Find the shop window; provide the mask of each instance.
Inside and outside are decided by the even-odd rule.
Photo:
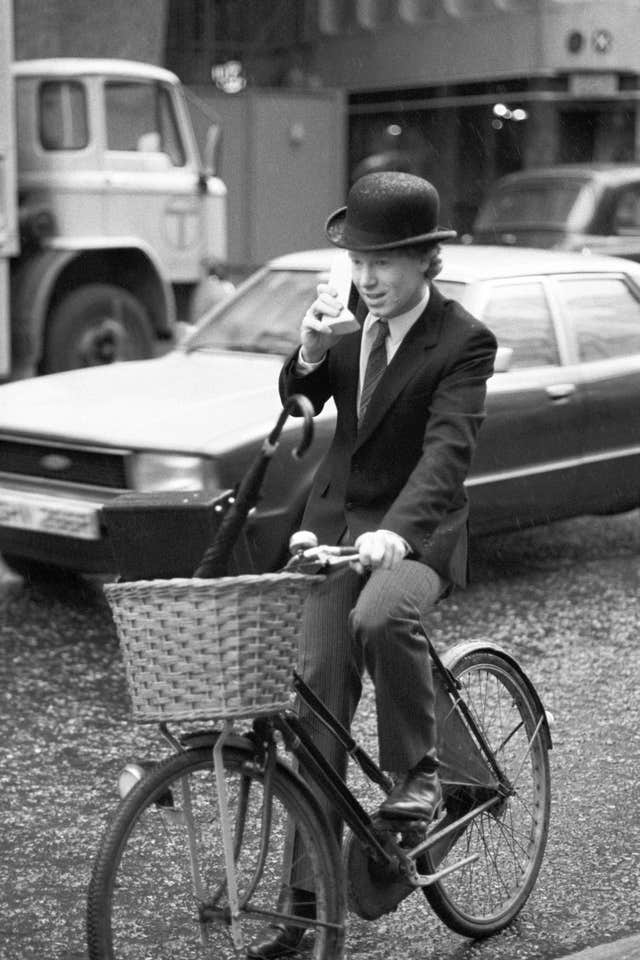
[[[318,23],[321,33],[331,35],[340,33],[343,27],[343,3],[339,0],[319,0],[318,13]]]
[[[538,0],[493,0],[494,5],[500,10],[507,12],[520,12],[535,11]],[[560,0],[560,2],[565,2],[565,0]]]
[[[426,21],[435,20],[442,8],[439,0],[399,0],[398,9],[401,19],[409,23],[417,23],[421,21]]]
[[[75,81],[63,80],[61,81],[48,81],[41,84],[39,89],[38,118],[40,143],[46,151],[77,150],[85,148],[89,142],[86,93],[83,83]]]
[[[485,14],[490,11],[492,4],[492,0],[442,0],[443,5],[446,13],[453,17],[462,19]]]
[[[375,29],[386,23],[391,17],[391,5],[390,0],[356,0],[356,13],[358,25],[365,29]]]

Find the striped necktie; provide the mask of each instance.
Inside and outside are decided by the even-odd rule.
[[[376,336],[371,348],[367,362],[360,399],[358,415],[359,423],[363,419],[366,409],[373,393],[387,366],[386,341],[389,331],[387,320],[378,319]]]

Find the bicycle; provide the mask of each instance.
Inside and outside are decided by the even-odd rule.
[[[400,827],[369,814],[313,743],[291,702],[291,690],[333,731],[370,783],[386,795],[393,784],[294,671],[301,604],[322,571],[349,560],[344,548],[306,547],[298,549],[291,565],[281,573],[207,580],[153,581],[105,586],[124,650],[133,710],[143,722],[155,722],[174,753],[158,763],[129,763],[120,779],[123,797],[105,833],[93,867],[88,897],[87,925],[90,960],[142,960],[241,957],[270,921],[309,928],[303,952],[318,960],[339,960],[344,947],[346,907],[367,920],[382,916],[419,889],[444,924],[465,937],[482,938],[503,929],[520,912],[535,884],[544,854],[550,812],[549,722],[538,693],[512,655],[488,641],[461,641],[440,657],[431,643],[445,814],[429,827],[419,822]],[[315,911],[312,919],[293,912],[286,881],[294,858],[304,857]],[[342,853],[310,784],[327,798],[346,824],[347,836]],[[215,586],[220,595],[212,615],[202,600]],[[205,675],[212,656],[227,678]],[[198,637],[180,638],[180,630],[199,622]],[[176,736],[169,728],[173,722],[196,726]],[[235,723],[251,718],[251,728],[238,734]],[[212,648],[225,634],[232,639],[215,654]],[[220,720],[221,727],[197,725],[200,720]],[[291,764],[289,754],[304,771],[304,780]],[[144,635],[155,620],[152,640]],[[171,601],[158,597],[168,587]],[[186,593],[189,617],[183,616]]]

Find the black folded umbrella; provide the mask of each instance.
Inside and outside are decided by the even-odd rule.
[[[207,549],[194,573],[195,578],[212,578],[226,576],[229,558],[249,512],[258,501],[261,486],[269,464],[278,446],[278,441],[284,425],[289,415],[297,409],[304,419],[302,440],[292,453],[295,458],[300,459],[309,447],[313,438],[313,406],[305,395],[295,394],[287,400],[276,424],[268,437],[264,440],[261,450],[238,487],[234,500],[225,514],[211,544]]]

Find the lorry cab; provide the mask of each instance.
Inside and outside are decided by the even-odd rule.
[[[133,359],[151,355],[157,338],[171,338],[177,320],[193,322],[192,308],[197,290],[207,281],[208,264],[226,259],[226,187],[213,173],[214,156],[208,157],[209,170],[203,169],[180,80],[169,71],[149,64],[117,60],[57,58],[14,62],[12,71],[14,79],[21,251],[12,275],[12,335],[15,359],[26,372],[48,372],[121,359]]]

